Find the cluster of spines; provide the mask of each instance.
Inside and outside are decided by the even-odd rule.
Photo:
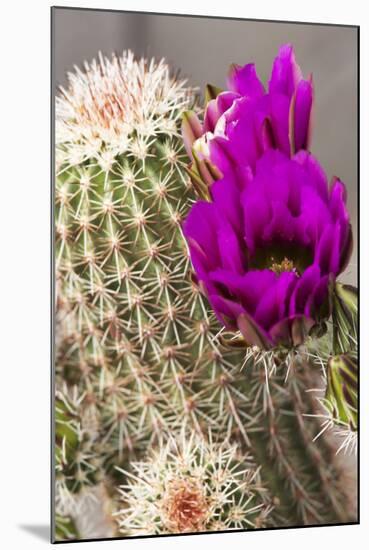
[[[120,487],[121,498],[120,507],[116,514],[121,534],[125,535],[160,534],[187,532],[261,528],[268,525],[268,517],[272,509],[268,494],[260,483],[259,470],[246,454],[239,456],[236,446],[228,443],[216,444],[212,443],[211,434],[200,437],[182,430],[177,437],[171,436],[168,442],[157,450],[151,451],[144,461],[133,462],[129,471],[120,470],[127,482]]]
[[[94,60],[90,63],[85,62],[82,70],[76,66],[74,72],[68,73],[68,89],[60,87],[60,92],[56,99],[56,116],[57,166],[73,165],[77,166],[90,159],[96,159],[105,169],[109,169],[117,155],[125,154],[144,161],[153,140],[159,132],[171,136],[177,134],[177,121],[178,113],[187,108],[194,92],[186,85],[186,81],[173,76],[164,60],[159,61],[142,59],[136,60],[132,52],[128,51],[119,56],[114,55],[110,58],[103,56],[100,52],[98,61]]]
[[[357,291],[354,287],[337,282],[332,289],[332,320],[330,324],[328,337],[314,342],[314,347],[308,350],[309,361],[318,365],[322,376],[321,386],[314,390],[319,404],[319,410],[315,412],[314,416],[320,419],[320,427],[315,439],[327,434],[333,433],[338,442],[337,454],[341,452],[352,454],[357,454],[358,402],[358,314]]]

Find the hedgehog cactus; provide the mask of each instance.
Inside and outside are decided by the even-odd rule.
[[[102,57],[69,75],[69,88],[61,89],[56,101],[56,391],[56,492],[58,537],[71,537],[78,514],[78,494],[103,482],[110,509],[118,514],[115,535],[132,534],[131,520],[123,510],[146,492],[129,482],[122,509],[118,487],[128,483],[134,468],[145,477],[155,462],[152,474],[170,491],[164,500],[169,508],[190,490],[198,495],[200,517],[185,525],[177,514],[152,528],[157,532],[215,529],[215,524],[230,528],[331,523],[355,519],[344,512],[339,476],[334,467],[334,449],[323,437],[313,443],[315,420],[303,418],[314,411],[314,401],[304,391],[315,384],[315,374],[301,355],[277,356],[270,352],[237,348],[237,341],[228,342],[192,273],[187,246],[182,233],[182,223],[196,195],[186,171],[188,161],[180,134],[181,116],[190,108],[195,108],[195,91],[171,74],[165,62],[135,60],[131,52],[109,59]],[[198,478],[182,471],[172,490],[166,487],[165,460],[170,462],[168,442],[185,430],[194,446],[186,450],[193,457],[209,448],[207,433],[211,430],[213,442],[224,443],[216,466],[232,459],[224,468],[224,503],[218,502],[213,518],[205,514],[207,482],[200,489]],[[252,463],[256,490],[245,496],[242,491],[245,480],[233,472],[243,472]],[[238,516],[229,515],[228,488],[233,486],[239,499]],[[260,521],[250,519],[258,508]],[[148,502],[141,502],[141,510],[149,510]],[[145,519],[136,517],[135,526]]]

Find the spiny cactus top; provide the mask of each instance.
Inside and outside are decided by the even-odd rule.
[[[196,532],[208,530],[213,531],[232,529],[240,529],[265,526],[272,507],[269,501],[269,496],[260,484],[259,471],[246,455],[238,456],[237,447],[226,442],[220,445],[183,431],[177,439],[171,437],[165,446],[151,453],[145,462],[133,462],[133,471],[128,474],[128,484],[120,487],[122,508],[117,514],[119,519],[121,534],[155,534]]]
[[[171,76],[168,65],[162,60],[158,62],[142,59],[136,60],[132,52],[128,51],[119,56],[109,58],[99,55],[99,63],[95,59],[90,65],[86,62],[83,70],[76,67],[74,72],[68,73],[68,89],[61,88],[61,94],[56,97],[56,139],[58,164],[67,162],[73,166],[91,158],[99,159],[103,167],[109,167],[115,156],[124,153],[140,159],[145,159],[153,137],[159,134],[173,135],[177,133],[176,121],[185,107],[190,105],[189,100],[193,94],[184,81]]]

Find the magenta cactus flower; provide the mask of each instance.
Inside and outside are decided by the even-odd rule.
[[[208,195],[207,187],[216,179],[241,165],[243,169],[254,170],[257,160],[268,149],[275,148],[290,156],[302,149],[308,149],[310,140],[311,116],[313,100],[312,78],[304,79],[295,59],[292,45],[283,45],[274,61],[267,92],[261,82],[252,63],[242,66],[232,65],[227,80],[228,90],[220,93],[212,87],[207,88],[208,102],[202,124],[194,112],[187,112],[184,118],[182,129],[184,140],[188,154],[193,159],[192,174],[196,188],[205,199]]]
[[[242,164],[210,187],[211,202],[199,201],[194,204],[184,225],[184,233],[189,246],[192,263],[199,283],[221,323],[229,330],[240,331],[247,345],[256,345],[263,350],[281,346],[291,348],[302,344],[313,327],[320,324],[329,314],[329,286],[346,266],[351,253],[352,241],[351,225],[346,207],[346,192],[344,184],[335,177],[329,188],[326,175],[315,158],[309,152],[301,151],[290,158],[283,152],[270,149],[255,164],[254,173],[248,172]]]

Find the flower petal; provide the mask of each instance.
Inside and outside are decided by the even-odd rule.
[[[276,144],[279,150],[280,150],[289,156],[291,152],[289,134],[290,99],[287,96],[280,93],[275,93],[273,94],[269,94],[270,108],[270,115]]]
[[[294,150],[298,151],[301,149],[308,149],[311,136],[311,115],[313,100],[313,89],[311,80],[300,80],[295,93],[294,104],[294,115],[293,119],[294,129]]]
[[[342,242],[341,253],[341,257],[340,264],[339,273],[342,273],[346,268],[348,264],[352,254],[353,248],[353,237],[351,223],[348,228],[347,236],[345,241]]]
[[[281,242],[292,242],[295,236],[294,225],[294,219],[289,210],[286,204],[281,201],[274,201],[271,205],[271,217],[264,229],[262,236],[265,243],[276,241]]]
[[[262,194],[249,194],[245,191],[241,196],[241,201],[243,209],[244,221],[244,239],[250,254],[250,255],[254,255],[258,243],[266,225],[270,219],[271,213],[271,208],[267,201],[263,198]]]
[[[316,284],[309,298],[305,309],[310,312],[311,317],[318,320],[328,318],[330,314],[329,284],[331,280],[331,276],[327,275],[319,280]]]
[[[290,295],[297,280],[297,276],[292,272],[285,272],[276,277],[275,283],[265,292],[256,308],[255,315],[255,320],[262,326],[267,329],[268,329],[286,315],[286,305],[288,304]]]
[[[238,238],[229,223],[225,221],[218,226],[217,234],[219,251],[221,257],[222,267],[226,270],[237,273],[242,274],[245,268],[245,260]]]
[[[228,174],[221,180],[219,180],[212,185],[211,190],[211,194],[213,199],[216,204],[218,214],[227,220],[238,234],[241,234],[243,228],[242,219],[242,208],[240,202],[240,193],[233,174]]]
[[[293,161],[303,168],[303,172],[299,172],[300,179],[303,178],[303,183],[308,186],[314,188],[324,202],[328,203],[328,184],[326,174],[315,157],[310,152],[302,150],[297,153],[293,158]]]
[[[347,193],[346,188],[343,182],[339,178],[333,177],[331,183],[330,187],[329,200],[329,208],[334,220],[342,220],[349,224],[349,215],[346,207]]]
[[[319,281],[321,276],[320,270],[317,265],[313,265],[306,269],[301,278],[297,282],[294,290],[291,296],[289,307],[289,313],[291,316],[303,313],[309,316],[310,310],[306,308],[307,303],[316,285]]]
[[[340,226],[338,222],[335,225],[331,224],[326,226],[321,236],[316,249],[314,261],[320,267],[322,274],[331,274],[337,275],[339,271],[340,257]]]
[[[292,322],[291,327],[291,332],[292,342],[294,346],[298,346],[303,344],[307,337],[311,329],[315,323],[313,319],[308,318],[304,316],[295,316]]]
[[[227,110],[231,108],[236,98],[239,98],[238,94],[231,92],[227,91],[219,94],[216,99],[210,100],[206,108],[204,122],[204,128],[205,132],[214,132],[219,119]]]
[[[244,66],[243,67],[235,64],[231,65],[228,75],[227,82],[228,88],[232,91],[251,98],[258,97],[264,94],[264,87],[258,77],[255,69],[255,65],[251,63]]]
[[[229,330],[237,330],[237,320],[238,316],[244,313],[244,309],[240,304],[235,301],[230,300],[223,297],[218,294],[209,294],[209,300],[212,305],[215,312],[217,316],[225,326]]]
[[[238,327],[246,342],[250,345],[254,345],[261,349],[267,350],[272,347],[273,343],[265,330],[251,317],[245,312],[245,313],[240,314],[237,320]]]
[[[242,275],[222,269],[217,269],[210,273],[211,282],[217,285],[224,295],[238,301],[252,316],[256,308],[262,297],[276,281],[276,274],[269,270],[254,271],[250,271]]]
[[[202,251],[208,263],[209,269],[214,268],[220,263],[220,258],[216,233],[216,214],[214,205],[203,201],[199,201],[194,204],[184,224],[183,229],[186,239],[192,243],[196,242]]]
[[[276,345],[281,345],[289,348],[292,346],[297,346],[302,344],[306,338],[314,324],[314,320],[308,318],[303,315],[295,315],[283,319],[275,324],[269,331],[270,337],[272,338]]]
[[[188,156],[192,159],[192,146],[195,140],[201,137],[203,133],[203,128],[199,120],[197,115],[192,111],[188,111],[183,114],[181,131],[183,140]]]
[[[278,55],[275,59],[273,65],[271,77],[269,83],[269,91],[273,93],[280,93],[285,95],[290,99],[297,85],[301,78],[301,71],[296,62],[293,47],[289,43],[280,47]]]

